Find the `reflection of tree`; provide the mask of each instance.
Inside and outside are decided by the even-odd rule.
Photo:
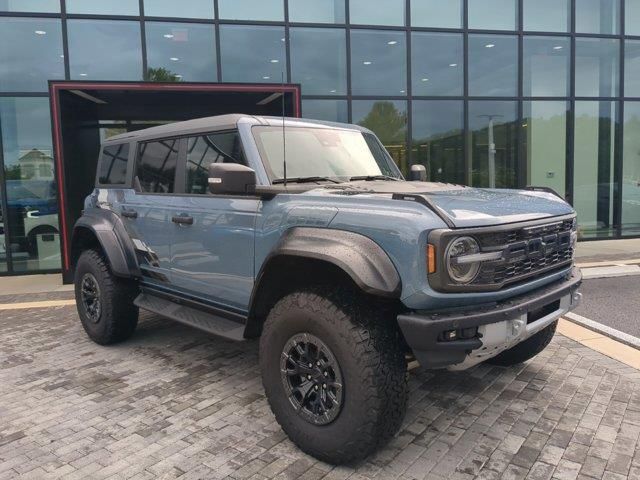
[[[5,174],[5,176],[6,180],[20,180],[21,178],[21,170],[20,165],[13,165],[6,167]]]
[[[168,69],[163,67],[154,68],[152,67],[148,67],[143,80],[155,82],[178,82],[182,81],[180,76],[172,72]]]
[[[407,168],[406,161],[406,136],[407,114],[398,110],[392,101],[375,101],[372,106],[371,109],[363,119],[358,124],[369,129],[375,133],[404,173],[406,173]]]

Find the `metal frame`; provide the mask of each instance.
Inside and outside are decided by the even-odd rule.
[[[622,237],[622,181],[623,169],[622,146],[623,138],[625,101],[640,101],[640,97],[625,97],[624,78],[625,39],[640,40],[640,35],[625,35],[625,0],[619,0],[619,34],[592,34],[575,32],[576,0],[569,0],[570,7],[569,18],[569,32],[525,31],[523,27],[523,0],[517,0],[517,22],[515,30],[469,29],[468,12],[468,0],[460,0],[462,7],[462,28],[411,27],[411,0],[404,0],[405,16],[405,26],[355,25],[350,23],[350,0],[345,0],[345,22],[339,23],[291,22],[287,0],[283,0],[283,21],[252,21],[219,19],[219,0],[213,0],[214,18],[190,18],[146,16],[143,0],[138,0],[139,15],[112,15],[72,14],[67,12],[65,0],[60,0],[60,13],[0,12],[0,20],[5,17],[60,19],[64,60],[65,79],[70,80],[68,21],[76,19],[101,20],[118,20],[139,22],[142,57],[141,66],[143,79],[147,66],[147,45],[145,27],[145,21],[212,25],[214,29],[217,80],[221,81],[223,77],[220,46],[220,25],[258,25],[282,27],[285,32],[286,84],[292,80],[290,42],[290,29],[300,27],[344,29],[346,39],[346,80],[347,90],[345,95],[302,95],[302,99],[347,101],[348,122],[353,120],[352,101],[357,100],[401,100],[407,102],[406,155],[409,166],[415,161],[412,145],[413,127],[413,100],[457,100],[463,103],[463,160],[467,172],[469,157],[469,102],[479,100],[516,101],[518,117],[515,159],[518,186],[524,186],[526,179],[526,158],[522,149],[522,136],[521,125],[524,119],[523,101],[563,101],[568,102],[566,140],[567,144],[565,169],[566,181],[565,189],[569,199],[573,201],[574,151],[574,114],[576,101],[617,101],[616,130],[614,151],[613,236],[589,239],[594,240]],[[406,95],[354,95],[352,88],[351,30],[366,30],[393,31],[406,34]],[[462,96],[429,96],[413,95],[411,72],[411,32],[457,33],[462,35],[463,41],[464,82]],[[494,97],[470,97],[468,89],[469,34],[509,35],[517,37],[518,53],[518,90],[516,96]],[[523,90],[523,48],[524,38],[529,35],[568,38],[570,42],[570,60],[569,73],[570,89],[568,97],[535,97],[525,96]],[[576,38],[607,38],[616,39],[620,41],[619,78],[619,91],[617,97],[575,97],[575,48]],[[0,92],[0,97],[48,97],[48,92]],[[0,173],[2,184],[0,200],[5,210],[7,202],[4,184],[4,173]],[[0,167],[4,164],[0,148]],[[277,82],[269,85],[277,86]]]

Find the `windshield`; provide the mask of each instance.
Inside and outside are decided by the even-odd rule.
[[[284,133],[286,149],[287,178],[324,177],[346,179],[356,176],[386,176],[399,177],[398,172],[391,164],[384,149],[373,135],[352,130],[300,127],[287,127]],[[260,155],[271,179],[277,180],[284,178],[283,155],[283,128],[274,126],[254,126],[252,130]]]

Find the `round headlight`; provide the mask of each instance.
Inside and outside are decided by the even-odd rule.
[[[480,268],[480,261],[472,261],[464,256],[480,253],[478,242],[471,237],[461,237],[452,241],[447,249],[446,256],[446,263],[449,276],[454,282],[462,284],[468,284],[474,280]]]

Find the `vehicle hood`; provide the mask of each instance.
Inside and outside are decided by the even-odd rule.
[[[363,181],[324,187],[325,194],[332,195],[366,197],[372,199],[376,198],[399,201],[412,201],[424,204],[425,208],[433,208],[452,225],[457,228],[497,225],[558,216],[574,213],[572,207],[563,200],[552,193],[539,191],[504,189],[489,189],[465,187],[456,185],[428,182],[388,181]]]

